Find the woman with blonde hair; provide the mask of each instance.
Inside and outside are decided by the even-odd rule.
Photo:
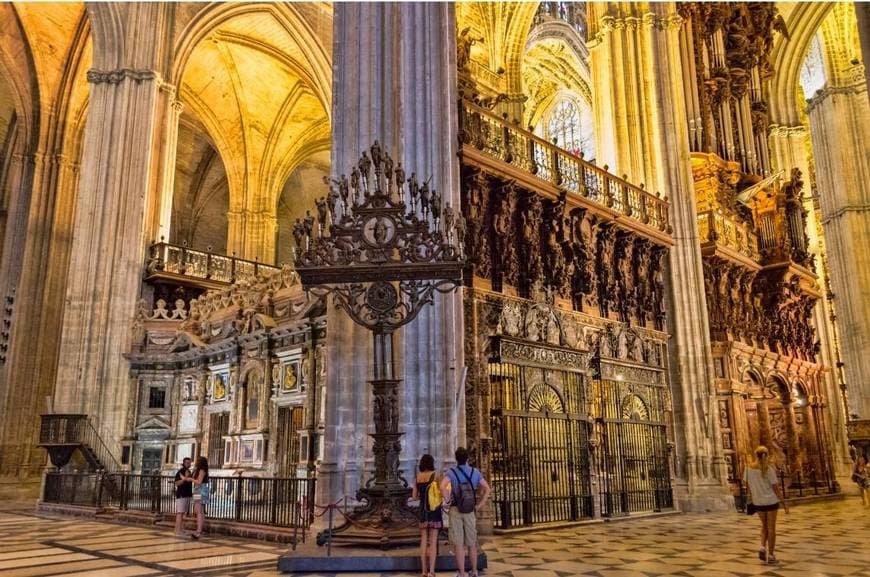
[[[750,499],[750,505],[757,512],[761,522],[761,546],[758,552],[759,559],[770,564],[778,563],[774,553],[776,541],[776,524],[777,512],[781,502],[786,513],[788,513],[788,507],[785,502],[778,484],[775,468],[770,464],[768,451],[766,447],[760,445],[755,451],[755,459],[744,471],[744,481],[748,487]]]

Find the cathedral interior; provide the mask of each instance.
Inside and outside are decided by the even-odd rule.
[[[373,167],[421,199],[454,223],[465,257],[460,288],[436,298],[394,336],[399,384],[394,414],[401,437],[400,471],[411,479],[421,453],[449,465],[456,444],[465,444],[494,489],[484,522],[496,530],[672,509],[699,511],[733,508],[743,494],[739,480],[755,446],[766,445],[787,492],[837,493],[859,455],[870,453],[870,77],[870,4],[845,2],[199,3],[38,3],[0,3],[0,497],[57,498],[67,478],[97,471],[123,476],[171,474],[184,456],[207,455],[214,475],[256,479],[316,479],[313,501],[331,503],[364,487],[377,465],[373,452],[372,343],[334,301],[303,286],[295,267],[307,235],[326,226],[319,198],[372,179],[365,151],[380,160],[376,140],[397,162]]]

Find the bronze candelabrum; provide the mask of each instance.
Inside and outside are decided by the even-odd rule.
[[[357,323],[373,332],[373,376],[371,380],[375,431],[373,435],[374,475],[356,495],[364,504],[354,510],[344,525],[318,535],[319,544],[326,541],[387,546],[412,542],[419,538],[418,515],[407,504],[411,491],[399,468],[402,433],[398,429],[399,384],[394,365],[394,331],[414,320],[425,305],[433,303],[435,294],[451,292],[460,284],[465,260],[463,246],[466,226],[458,208],[442,202],[440,194],[412,173],[408,178],[400,162],[395,167],[391,157],[376,141],[351,170],[349,180],[346,174],[337,179],[323,178],[329,193],[316,200],[316,217],[309,212],[293,226],[296,245],[296,269],[305,288],[322,295],[332,294],[337,308],[344,311]]]

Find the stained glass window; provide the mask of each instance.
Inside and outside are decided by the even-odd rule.
[[[578,156],[582,153],[587,160],[594,158],[594,140],[592,129],[591,109],[587,106],[582,108],[576,99],[568,97],[562,97],[549,109],[535,133],[551,142],[555,141],[558,146]]]

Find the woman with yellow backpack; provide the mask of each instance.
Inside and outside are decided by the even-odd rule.
[[[421,573],[422,577],[435,577],[435,567],[437,555],[437,542],[438,534],[442,526],[442,506],[443,498],[439,485],[440,479],[435,471],[434,458],[428,454],[424,454],[420,459],[419,468],[412,494],[412,499],[419,499],[420,505],[420,547]]]

